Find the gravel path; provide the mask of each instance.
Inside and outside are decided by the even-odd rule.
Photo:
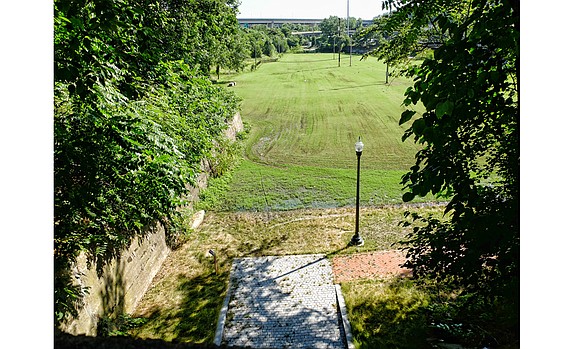
[[[216,335],[215,343],[233,346],[260,348],[341,348],[354,347],[345,339],[350,337],[350,330],[344,309],[342,313],[337,305],[342,298],[339,287],[335,287],[332,277],[332,268],[330,262],[323,254],[313,255],[280,256],[234,259],[230,276],[230,288],[224,302],[224,307]]]

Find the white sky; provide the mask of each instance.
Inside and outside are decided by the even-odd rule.
[[[290,18],[313,19],[322,19],[333,15],[341,17],[346,17],[347,13],[347,0],[240,0],[241,4],[239,10],[238,18]],[[350,17],[365,19],[370,19],[382,13],[380,0],[348,0]]]

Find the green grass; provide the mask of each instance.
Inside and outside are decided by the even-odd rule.
[[[426,291],[416,287],[412,281],[396,278],[391,280],[346,282],[341,285],[353,334],[355,347],[360,349],[381,348],[406,348],[410,349],[433,348],[427,341],[428,327],[428,321],[425,310],[430,302],[431,295]]]
[[[356,185],[356,163],[350,168],[341,169],[335,168],[293,165],[277,166],[271,166],[244,160],[234,172],[224,178],[210,180],[210,187],[202,194],[203,202],[199,204],[199,208],[221,211],[274,211],[309,208],[331,208],[355,205]],[[403,192],[400,184],[401,176],[406,172],[401,170],[384,170],[366,169],[362,160],[361,163],[360,205],[365,206],[378,206],[382,205],[400,203]],[[435,199],[430,195],[415,201],[431,201]]]
[[[365,145],[361,161],[361,204],[366,205],[381,205],[401,202],[401,177],[413,164],[418,147],[410,141],[403,143],[401,137],[407,125],[399,126],[398,121],[403,108],[401,104],[404,92],[413,82],[404,78],[396,78],[388,85],[384,84],[384,65],[373,58],[361,61],[359,56],[353,57],[352,66],[348,66],[348,61],[343,61],[340,69],[331,54],[286,54],[277,62],[262,64],[256,71],[228,77],[238,83],[233,89],[242,99],[242,118],[251,128],[244,149],[245,162],[233,173],[230,189],[224,193],[225,198],[216,210],[282,210],[302,208],[339,207],[354,204],[356,180],[356,159],[354,144],[360,135]]]
[[[384,65],[372,58],[362,61],[355,55],[351,68],[343,62],[341,68],[337,67],[337,61],[332,59],[332,54],[287,54],[278,62],[265,64],[256,71],[238,76],[235,91],[242,99],[242,118],[253,126],[246,153],[251,160],[272,165],[294,165],[339,168],[350,168],[355,159],[354,144],[360,135],[365,145],[364,157],[367,168],[386,170],[405,170],[412,165],[417,148],[412,142],[401,143],[401,137],[405,128],[398,125],[399,116],[403,110],[402,103],[404,91],[411,85],[411,81],[403,78],[397,78],[389,85],[384,85]]]

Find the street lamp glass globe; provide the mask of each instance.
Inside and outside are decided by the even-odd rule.
[[[355,144],[355,151],[359,153],[363,151],[363,147],[364,145],[360,139],[359,137],[359,139]]]

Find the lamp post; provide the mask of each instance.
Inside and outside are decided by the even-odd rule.
[[[356,204],[355,227],[355,233],[350,241],[350,245],[359,246],[364,245],[364,242],[359,233],[359,203],[360,181],[360,158],[362,154],[364,144],[361,142],[360,135],[358,140],[355,144],[355,150],[357,157],[357,173],[356,196]]]

